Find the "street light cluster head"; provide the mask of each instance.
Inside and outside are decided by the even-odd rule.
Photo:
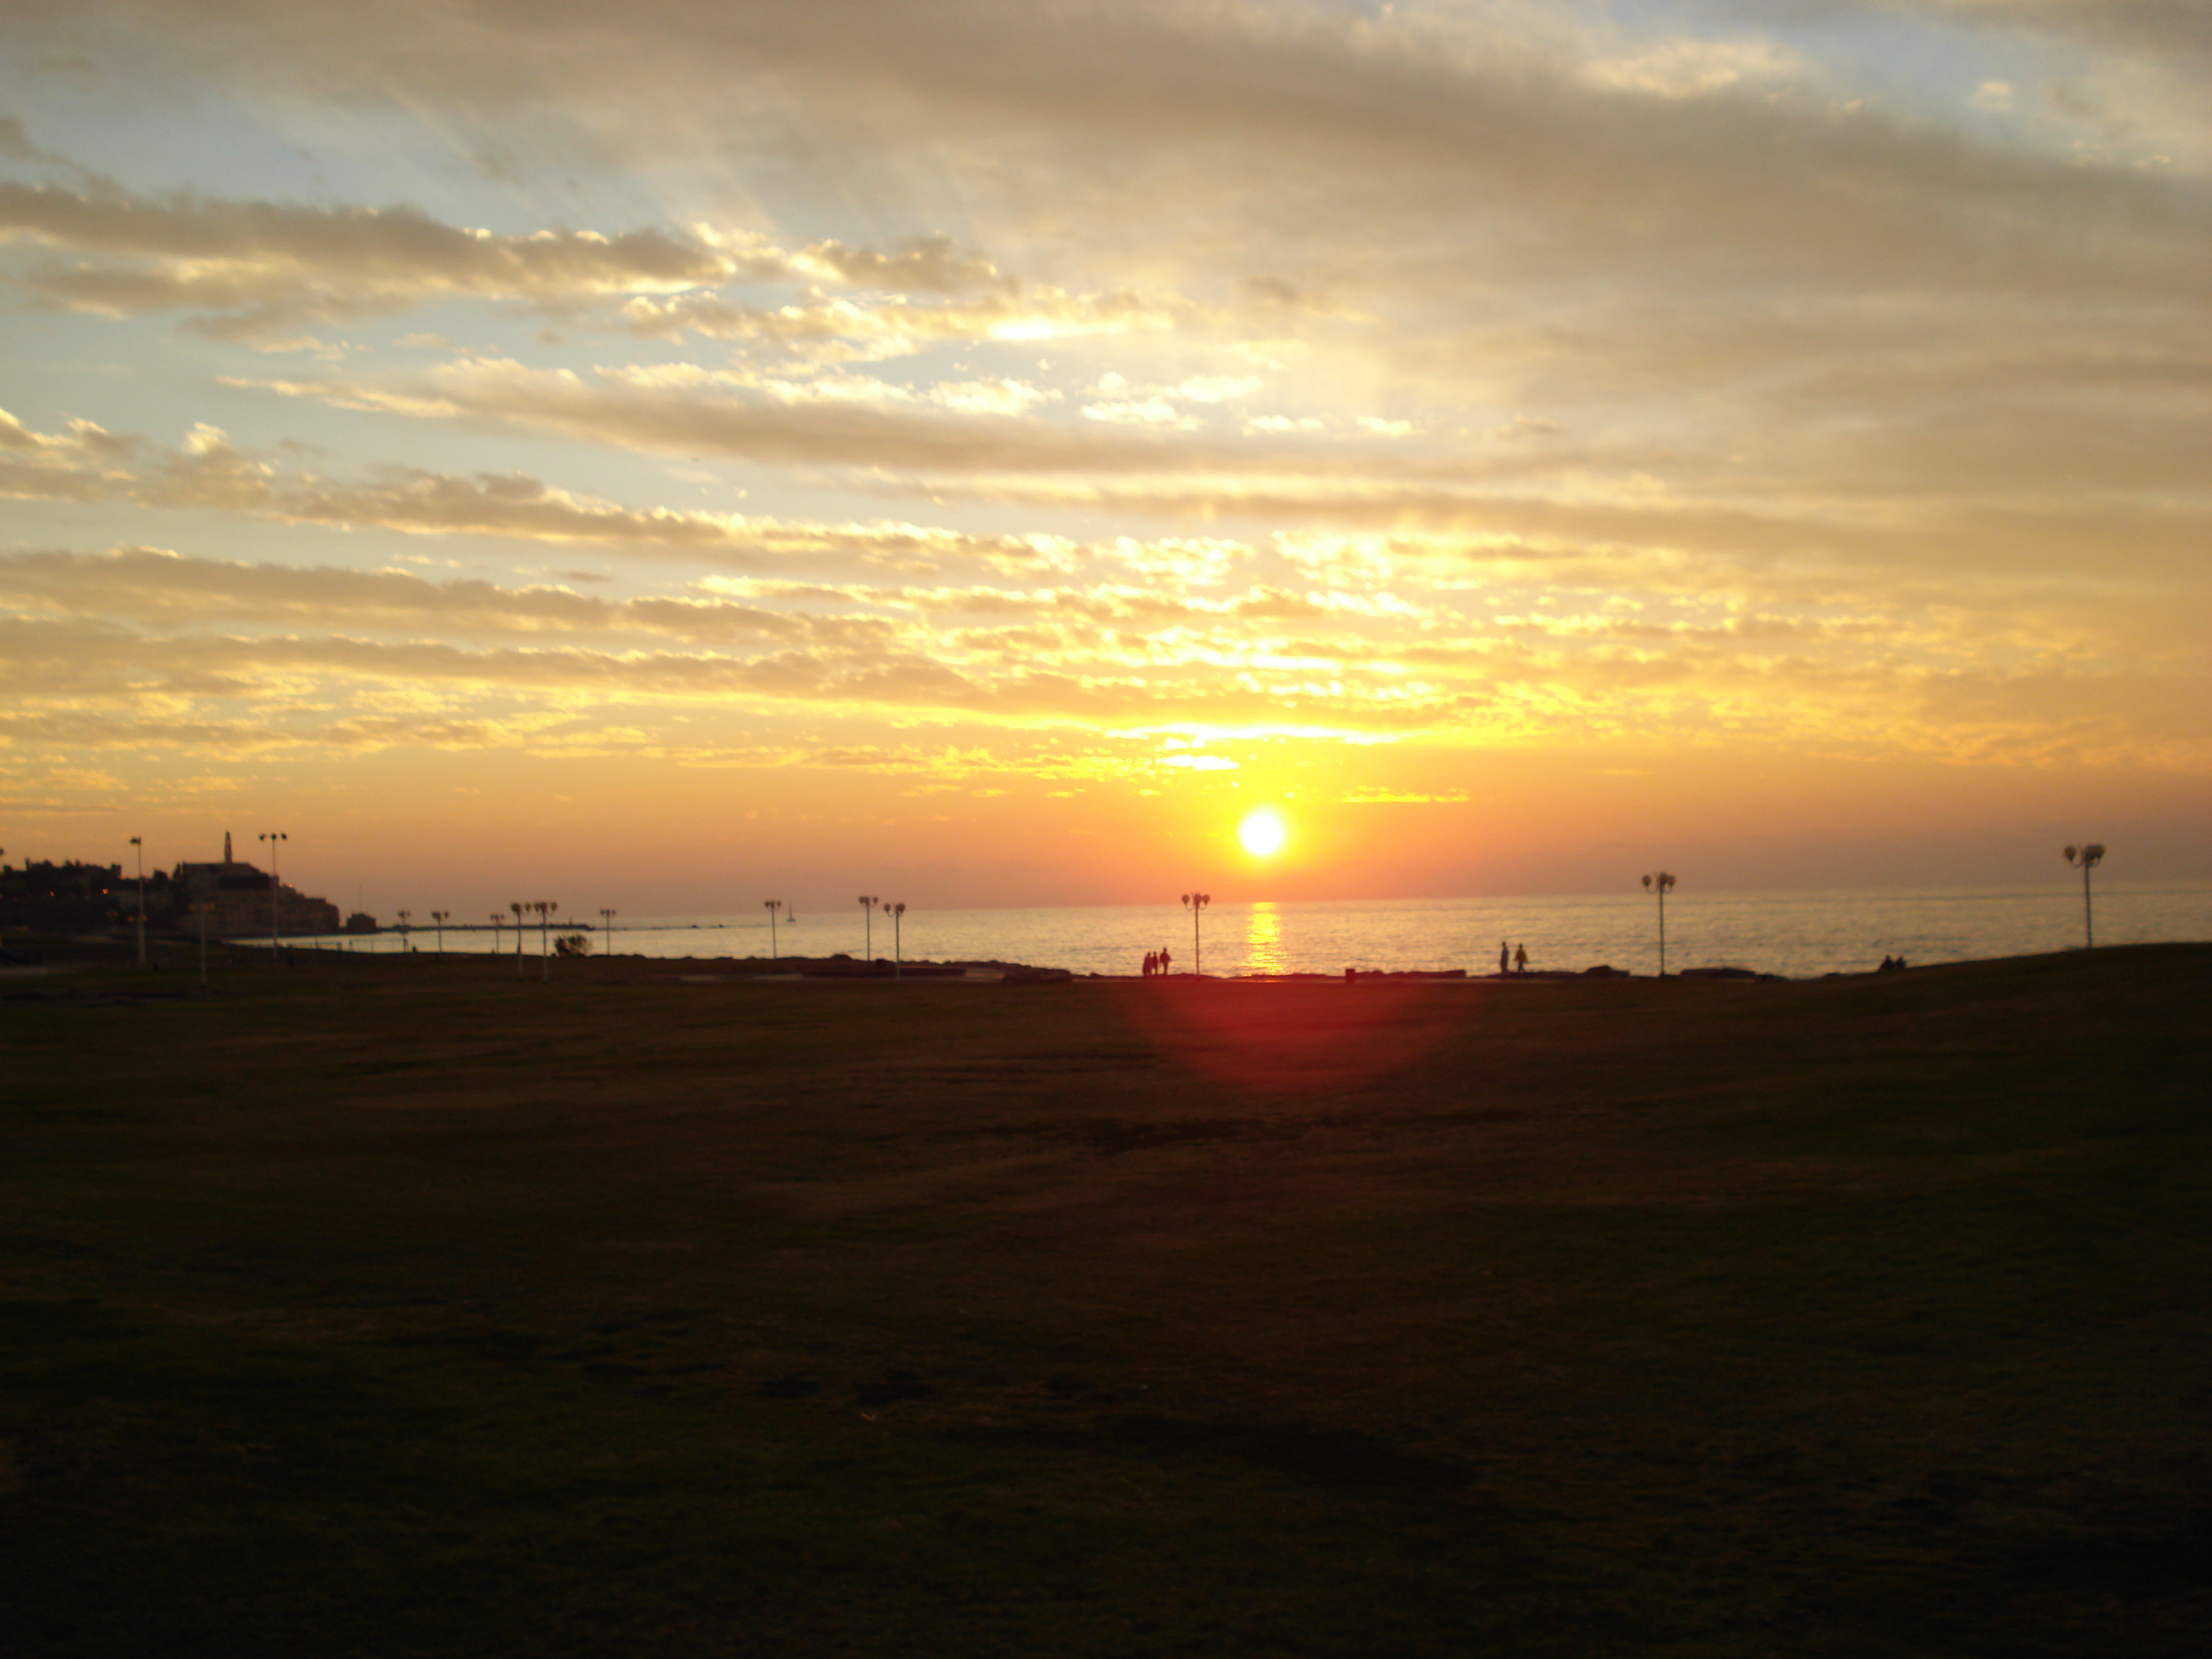
[[[2069,845],[2063,850],[2069,865],[2079,867],[2082,872],[2085,933],[2085,945],[2094,949],[2094,921],[2092,904],[2090,872],[2100,865],[2107,850],[2102,843],[2089,843],[2080,846]]]
[[[1642,884],[1646,890],[1662,893],[1670,890],[1677,884],[1677,878],[1670,872],[1645,873],[1642,878]]]
[[[1201,893],[1188,893],[1181,896],[1182,903],[1185,906],[1195,909],[1204,908],[1211,903],[1211,895]]]

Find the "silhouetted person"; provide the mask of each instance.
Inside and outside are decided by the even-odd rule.
[[[1147,952],[1143,960],[1142,974],[1144,977],[1148,979],[1153,976],[1157,969],[1157,952]]]
[[[1516,947],[1513,958],[1514,971],[1516,975],[1524,975],[1527,970],[1528,958],[1524,943]]]
[[[1505,941],[1501,941],[1500,951],[1498,960],[1498,976],[1504,976],[1510,972],[1510,962],[1509,946]]]
[[[1164,975],[1169,972],[1172,957],[1167,949],[1164,948],[1158,953],[1158,972]]]

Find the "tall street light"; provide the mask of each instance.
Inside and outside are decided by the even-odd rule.
[[[130,838],[130,844],[137,850],[137,968],[143,972],[147,965],[147,948],[143,838],[135,836]]]
[[[397,912],[402,941],[402,954],[408,954],[412,911],[402,908]]]
[[[541,981],[550,981],[550,916],[560,908],[556,901],[536,901],[527,907],[539,915],[541,929]]]
[[[439,960],[442,961],[442,928],[452,915],[448,910],[434,909],[430,914],[436,929],[436,954]]]
[[[278,845],[289,838],[284,832],[264,832],[257,838],[269,844],[270,893],[271,896],[271,930],[272,963],[282,964],[282,957],[279,934],[279,908],[281,894],[281,882],[278,872]]]
[[[501,932],[505,918],[504,914],[500,912],[489,913],[489,919],[493,922],[495,932],[495,944],[493,954],[495,959],[502,948],[503,939]]]
[[[902,951],[901,939],[901,920],[908,907],[903,902],[883,903],[882,907],[893,921],[895,942],[895,978],[902,978]]]
[[[769,960],[773,963],[779,955],[776,945],[776,926],[777,914],[784,902],[780,900],[763,901],[763,908],[768,910],[771,928],[771,953]]]
[[[1659,955],[1659,976],[1665,977],[1664,900],[1667,892],[1677,884],[1677,878],[1670,873],[1661,872],[1644,874],[1642,880],[1644,888],[1656,893],[1657,897]]]
[[[1210,894],[1194,892],[1181,895],[1182,902],[1192,913],[1194,926],[1194,976],[1202,976],[1202,957],[1199,917],[1203,909],[1211,903]]]
[[[599,911],[602,920],[602,953],[611,956],[612,952],[612,921],[617,912],[614,908],[602,907]]]
[[[2090,843],[2081,847],[2069,846],[2063,849],[2069,865],[2078,865],[2082,873],[2085,927],[2085,948],[2094,948],[2094,934],[2092,908],[2090,872],[2103,861],[2107,851],[2102,843]]]
[[[524,945],[525,939],[525,915],[529,908],[524,902],[510,902],[509,909],[515,917],[517,932],[517,976],[519,981],[525,977]]]
[[[873,911],[884,902],[878,896],[860,896],[857,901],[864,909],[864,945],[866,960],[872,961],[872,921]]]

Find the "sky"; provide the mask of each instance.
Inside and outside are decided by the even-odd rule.
[[[2112,877],[2212,878],[2212,8],[2202,0],[1818,0],[1533,4],[1516,0],[0,0],[0,843],[9,858],[194,860],[283,831],[285,878],[346,905],[474,914],[542,896],[634,915],[850,904],[863,891],[932,907],[1426,896],[1625,890],[1659,866],[1708,890],[2065,882],[2063,844],[2104,841]],[[1286,844],[1260,858],[1235,833],[1255,807],[1279,811]]]

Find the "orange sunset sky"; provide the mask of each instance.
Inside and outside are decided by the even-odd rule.
[[[2212,9],[2090,0],[1808,0],[1808,4],[791,0],[197,0],[0,3],[0,842],[9,858],[198,859],[284,830],[287,878],[343,902],[481,911],[538,895],[635,915],[837,905],[868,890],[929,906],[1407,896],[1610,890],[1662,863],[1701,888],[2068,881],[2061,844],[2105,841],[2112,876],[2212,878]],[[1264,861],[1238,847],[1239,817],[1273,805],[1291,838]]]

